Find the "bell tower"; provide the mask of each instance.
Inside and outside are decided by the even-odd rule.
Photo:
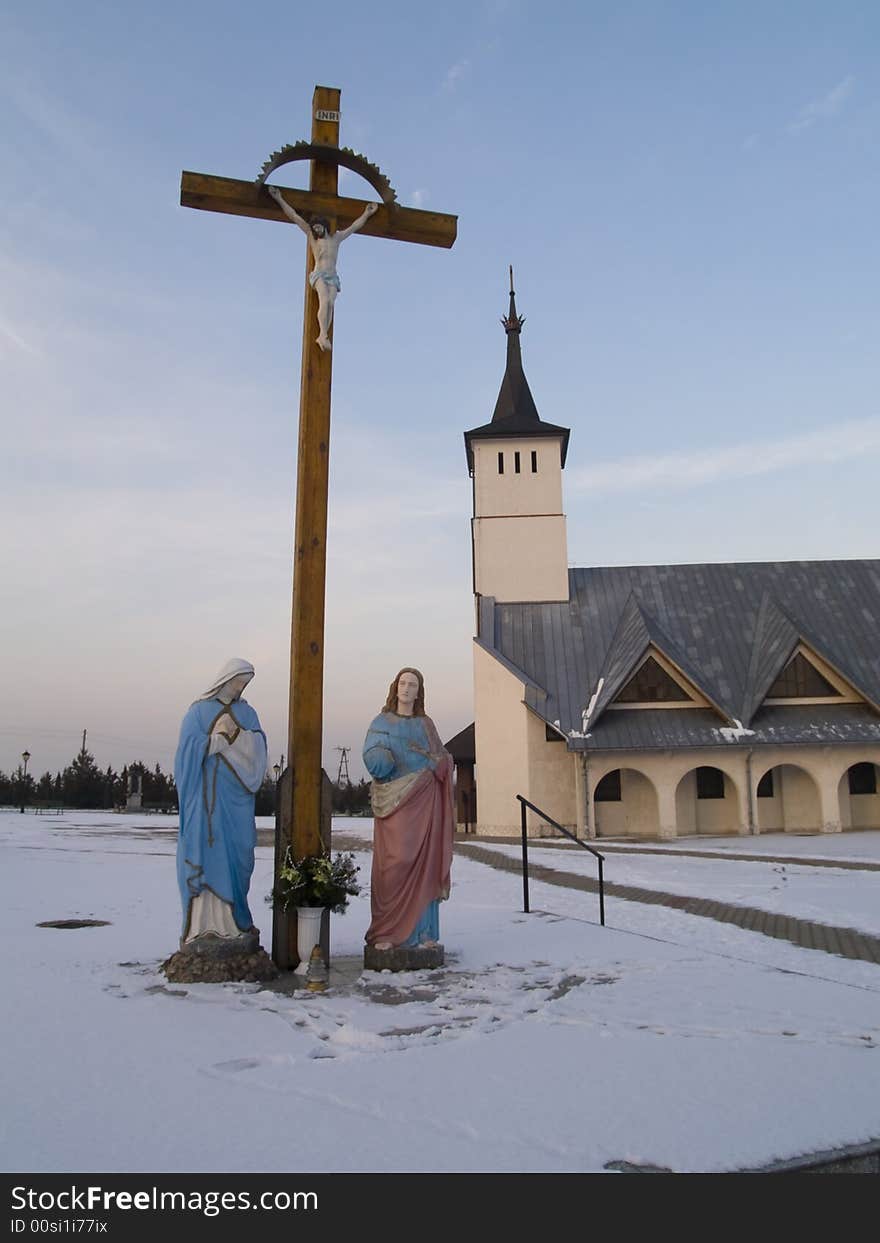
[[[499,603],[565,601],[569,600],[566,524],[562,508],[562,475],[568,447],[569,429],[541,421],[523,369],[520,338],[525,317],[517,315],[511,266],[509,314],[501,320],[507,337],[506,367],[491,422],[464,433],[469,472],[473,480],[472,549],[475,596],[493,596]]]

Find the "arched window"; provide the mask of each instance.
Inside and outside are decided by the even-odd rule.
[[[708,766],[697,767],[696,774],[697,799],[725,799],[725,785],[723,772],[717,768]]]
[[[856,795],[876,794],[877,790],[876,777],[876,772],[874,764],[869,762],[855,763],[848,771],[849,794]]]
[[[761,778],[758,784],[756,793],[758,798],[774,798],[774,792],[773,769],[766,772]]]
[[[610,772],[603,777],[596,786],[594,794],[594,802],[614,802],[621,801],[621,773],[619,769]]]

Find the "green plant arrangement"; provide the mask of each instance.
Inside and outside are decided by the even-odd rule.
[[[352,853],[338,853],[331,859],[329,853],[308,857],[296,862],[288,845],[276,884],[265,900],[284,911],[304,907],[324,907],[336,914],[344,914],[350,897],[361,892],[356,878],[358,869]]]

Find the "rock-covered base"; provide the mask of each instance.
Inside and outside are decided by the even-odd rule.
[[[444,947],[440,944],[433,946],[399,946],[386,950],[380,950],[368,945],[364,951],[364,966],[366,970],[399,972],[442,967],[445,961]]]
[[[230,940],[208,934],[189,942],[165,961],[161,967],[169,981],[179,983],[259,982],[276,979],[279,973],[268,954],[259,946],[259,934],[255,931]]]

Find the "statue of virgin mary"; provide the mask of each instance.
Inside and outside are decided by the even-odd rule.
[[[234,658],[225,664],[214,680],[185,713],[173,770],[179,798],[180,823],[177,854],[177,873],[183,911],[182,946],[208,934],[230,940],[255,932],[247,899],[256,846],[255,797],[267,769],[267,745],[256,711],[240,695],[255,674],[252,663]]]

